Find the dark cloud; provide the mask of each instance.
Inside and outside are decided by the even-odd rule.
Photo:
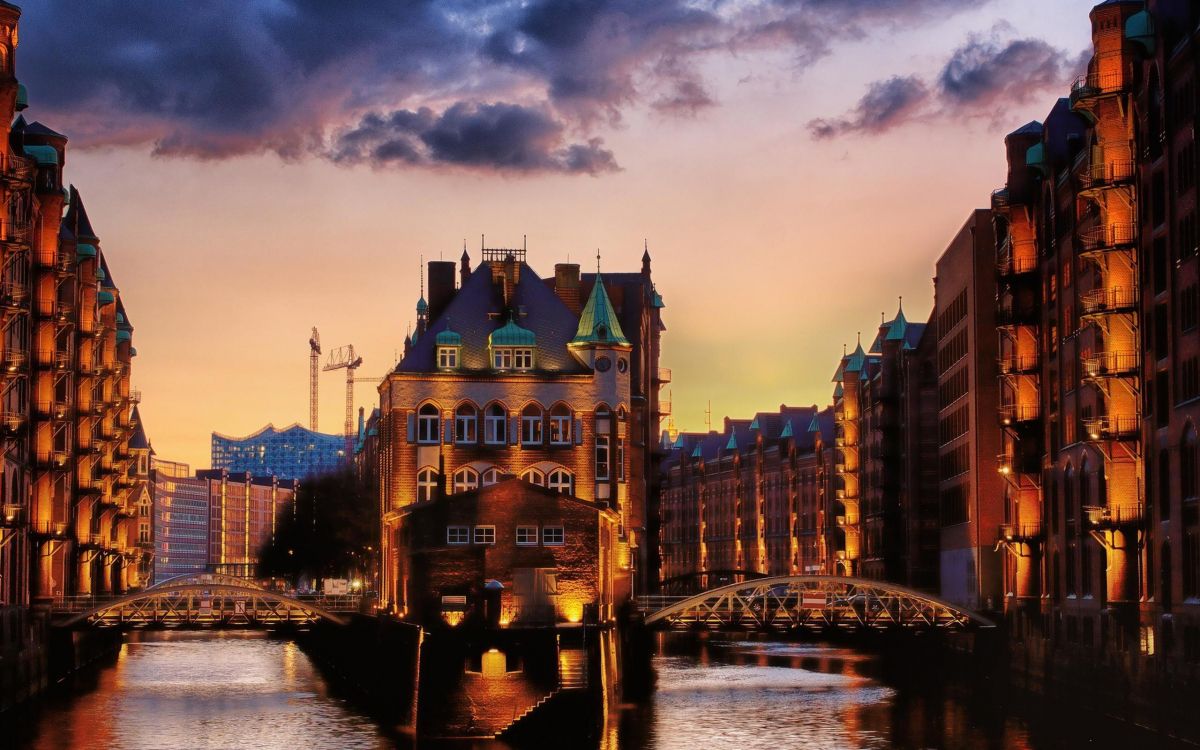
[[[929,90],[921,79],[915,76],[895,77],[870,84],[868,90],[851,112],[841,118],[812,120],[808,125],[810,133],[816,139],[827,139],[853,133],[877,134],[909,120],[918,112],[929,96]]]
[[[966,43],[954,50],[937,76],[929,84],[918,76],[896,77],[870,84],[867,92],[850,113],[835,119],[815,119],[808,124],[813,138],[824,139],[855,133],[878,134],[922,116],[991,117],[999,107],[1026,102],[1049,91],[1062,90],[1076,74],[1085,67],[1089,53],[1074,55],[1035,38],[1004,39],[1008,26],[995,27],[988,35],[971,35]]]
[[[787,51],[801,67],[829,53],[840,43],[872,34],[881,27],[925,22],[980,5],[984,0],[738,0],[358,0],[232,0],[197,3],[192,0],[156,0],[137,4],[135,13],[124,0],[39,0],[25,8],[18,72],[29,86],[36,116],[71,134],[77,146],[147,145],[160,155],[205,158],[272,152],[289,159],[321,154],[354,163],[367,153],[391,166],[457,164],[477,169],[602,173],[616,167],[613,155],[594,139],[597,129],[620,121],[629,106],[648,106],[667,116],[692,116],[714,103],[699,64],[710,57],[764,49]],[[432,119],[422,126],[403,120],[412,116]]]
[[[356,126],[337,133],[331,156],[338,163],[366,163],[382,166],[397,163],[413,165],[451,165],[467,167],[483,167],[510,172],[552,172],[598,174],[617,170],[618,166],[612,152],[604,149],[602,139],[594,138],[584,143],[566,144],[563,125],[543,110],[506,103],[484,104],[459,102],[436,116],[428,107],[418,111],[400,110],[386,114],[368,113]]]

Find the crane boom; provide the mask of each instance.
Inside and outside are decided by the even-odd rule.
[[[319,335],[317,328],[313,326],[309,342],[310,350],[310,429],[314,432],[318,430],[318,373],[321,350]]]
[[[344,429],[345,433],[345,455],[347,459],[351,458],[354,441],[354,425],[353,421],[355,372],[362,363],[362,358],[356,355],[353,345],[339,347],[331,351],[323,370],[330,371],[344,368],[347,374],[346,385],[346,405]]]

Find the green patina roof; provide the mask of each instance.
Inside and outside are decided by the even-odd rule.
[[[725,446],[726,450],[737,450],[737,446],[736,433],[731,433],[729,440]]]
[[[760,429],[759,421],[757,415],[752,421],[750,425],[749,424],[749,429],[756,430]]]
[[[1044,144],[1039,142],[1030,147],[1026,153],[1026,163],[1027,167],[1041,169],[1045,169],[1045,153]]]
[[[31,145],[23,147],[26,155],[34,159],[40,165],[57,165],[59,161],[58,151],[51,146],[43,145]]]
[[[702,454],[701,445],[698,443],[695,447],[691,455],[692,458],[701,458]]]
[[[118,324],[121,324],[125,322],[125,316],[120,312],[116,312],[115,319]]]
[[[492,332],[489,337],[489,346],[508,346],[531,347],[536,346],[536,337],[533,331],[520,326],[510,317],[507,323],[502,327]]]
[[[844,367],[844,372],[855,373],[861,372],[865,363],[866,357],[860,341],[853,353],[848,357]]]
[[[1124,31],[1126,39],[1141,45],[1147,54],[1153,54],[1155,49],[1155,27],[1153,18],[1147,10],[1143,10],[1129,17],[1126,22]]]
[[[676,436],[677,437],[673,445],[674,448],[679,448],[681,449],[685,447],[684,441],[682,432]]]
[[[127,330],[118,330],[116,333],[116,341],[120,342],[131,341],[131,332]]]
[[[901,307],[897,314],[896,318],[892,322],[888,332],[885,338],[886,341],[905,341],[905,336],[908,324]]]
[[[427,311],[428,305],[425,299],[422,296],[418,301],[416,308],[418,313],[423,313]]]
[[[833,396],[835,399],[844,396],[844,390],[842,385],[840,382],[836,385]]]
[[[462,338],[460,334],[453,331],[448,327],[436,335],[435,342],[437,346],[462,346]]]
[[[780,435],[781,438],[789,438],[794,437],[793,425],[790,419],[786,423]]]
[[[815,413],[811,421],[807,431],[810,433],[820,433],[820,426],[818,416],[819,413]]]
[[[24,84],[18,83],[15,106],[16,111],[24,111],[28,106],[28,94],[27,89]]]
[[[655,308],[665,308],[665,303],[661,295],[655,289],[652,294],[652,306]]]
[[[115,296],[111,292],[105,291],[100,291],[97,295],[97,302],[102,305],[112,304],[115,300]]]
[[[79,258],[92,258],[97,257],[98,251],[96,247],[89,243],[77,243],[77,254]],[[103,269],[97,269],[97,277],[101,279],[105,278],[101,274],[103,273]]]
[[[132,347],[131,346],[129,352],[131,357],[136,356],[137,356],[137,352],[136,348]]]
[[[96,268],[96,274],[97,280],[104,281],[107,277],[107,275],[103,268]]]
[[[582,312],[576,334],[570,344],[589,344],[600,343],[607,344],[628,345],[629,341],[625,337],[611,305],[600,275],[597,275],[591,294]]]

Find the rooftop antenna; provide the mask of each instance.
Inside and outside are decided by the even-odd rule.
[[[902,313],[903,303],[903,296],[899,294],[899,308]]]
[[[601,257],[600,250],[601,249],[597,248],[596,258],[597,266],[597,275],[599,275],[601,271]]]
[[[419,255],[419,260],[420,295],[420,299],[424,299],[424,278],[423,274],[424,268],[423,255]]]
[[[712,421],[711,398],[709,401],[708,399],[705,415],[706,432],[712,432]]]
[[[523,233],[523,248],[522,246],[523,251],[527,251],[527,235]]]
[[[485,249],[486,248],[485,239],[485,235],[481,233],[481,250]]]

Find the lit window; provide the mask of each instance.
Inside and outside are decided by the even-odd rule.
[[[543,419],[541,409],[535,404],[530,404],[524,410],[522,414],[522,435],[521,440],[523,445],[541,445],[543,437]]]
[[[513,360],[511,348],[496,348],[493,353],[493,358],[494,368],[500,370],[511,369]]]
[[[617,444],[617,478],[620,483],[626,481],[625,460],[625,439],[618,439]]]
[[[474,527],[474,544],[495,544],[495,526],[478,526]]]
[[[545,546],[562,546],[565,542],[565,532],[563,526],[545,526],[542,531],[542,541]]]
[[[465,526],[449,526],[447,529],[447,543],[451,545],[464,545],[469,544],[470,538],[469,527]]]
[[[506,415],[504,407],[499,404],[492,404],[488,409],[485,416],[485,442],[493,445],[506,443]]]
[[[439,368],[448,369],[455,369],[458,365],[458,351],[457,347],[438,347],[438,364]]]
[[[606,435],[596,435],[595,473],[597,481],[607,481],[610,477],[610,437]]]
[[[440,419],[438,409],[434,404],[425,404],[420,409],[418,413],[418,432],[417,437],[419,443],[437,443],[439,438],[440,428]]]
[[[498,483],[505,474],[499,469],[494,467],[486,470],[482,475],[481,482],[481,486],[489,486]]]
[[[538,526],[518,526],[516,529],[516,544],[519,546],[534,546],[538,544]]]
[[[513,350],[513,365],[515,369],[522,370],[533,369],[533,350],[528,348],[519,348]]]
[[[456,410],[455,419],[455,430],[454,439],[457,444],[474,444],[476,440],[477,414],[475,407],[469,404],[463,404]]]
[[[545,475],[540,471],[536,469],[529,469],[521,475],[521,478],[528,483],[538,486],[545,486]]]
[[[432,500],[435,495],[438,482],[438,476],[436,471],[432,468],[426,467],[418,472],[417,497],[417,502],[426,502]]]
[[[470,467],[463,467],[453,474],[454,493],[458,493],[475,489],[479,487],[479,473]]]
[[[572,417],[569,408],[563,404],[559,404],[552,408],[550,419],[550,442],[555,445],[566,445],[571,443],[571,435]]]
[[[562,494],[573,495],[573,477],[566,469],[556,469],[549,474],[546,487]]]

